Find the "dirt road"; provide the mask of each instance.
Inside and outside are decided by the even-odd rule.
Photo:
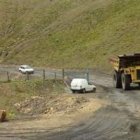
[[[87,104],[83,104],[80,109],[74,111],[69,114],[55,114],[50,117],[42,116],[37,117],[39,118],[28,120],[24,120],[12,121],[0,124],[0,139],[5,140],[39,140],[37,139],[44,140],[42,139],[49,140],[139,140],[140,138],[140,89],[136,86],[134,84],[132,90],[123,92],[121,89],[114,89],[112,86],[112,78],[106,74],[96,73],[90,77],[90,80],[94,82],[97,86],[97,94],[90,93],[84,94],[77,94],[72,96],[84,97],[90,100]],[[89,108],[86,107],[89,106]]]

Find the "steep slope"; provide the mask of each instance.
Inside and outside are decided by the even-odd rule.
[[[113,55],[117,54],[139,52],[140,50],[140,1],[138,0],[69,0],[6,0],[0,0],[0,45],[1,63],[29,63],[35,65],[41,66],[58,67],[90,67],[107,68],[109,64],[108,63],[108,58]]]

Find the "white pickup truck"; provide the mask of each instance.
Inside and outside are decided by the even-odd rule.
[[[76,78],[72,80],[71,85],[71,89],[74,94],[77,90],[78,91],[83,93],[87,92],[91,92],[89,91],[95,92],[96,90],[96,86],[92,84],[89,84],[87,80],[85,79]]]

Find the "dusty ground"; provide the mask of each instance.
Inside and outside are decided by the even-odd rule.
[[[35,140],[39,139],[52,140],[140,140],[140,94],[140,90],[137,86],[133,86],[132,90],[124,92],[120,89],[115,89],[112,87],[111,76],[97,74],[92,77],[95,82],[97,86],[97,93],[77,94],[70,94],[62,95],[57,98],[52,100],[51,99],[52,103],[51,107],[47,101],[46,104],[43,104],[45,99],[38,97],[33,97],[29,100],[21,103],[17,103],[16,106],[23,114],[28,114],[32,116],[31,118],[22,118],[22,117],[18,120],[13,120],[0,124],[0,139],[5,140]],[[41,115],[37,115],[35,111],[40,104],[41,109]],[[35,101],[39,98],[39,103]]]
[[[36,139],[36,135],[40,136],[43,134],[50,134],[53,132],[57,132],[64,131],[70,127],[74,126],[77,123],[84,121],[84,120],[89,118],[91,114],[92,114],[104,106],[108,104],[105,100],[97,99],[92,99],[77,95],[62,95],[57,98],[53,100],[50,101],[54,103],[51,106],[44,109],[42,115],[35,116],[33,120],[32,116],[31,118],[28,117],[27,119],[20,117],[23,119],[17,120],[12,120],[8,122],[2,123],[0,126],[0,138],[3,139]],[[23,112],[25,115],[27,112],[28,116],[31,112],[36,114],[35,108],[31,108],[37,103],[35,103],[36,99],[43,101],[43,100],[45,100],[40,97],[34,97],[30,99],[32,100],[27,100],[24,102],[16,104],[16,106],[19,110],[19,105],[20,107],[20,112]],[[50,102],[48,103],[48,107]],[[39,106],[42,107],[42,105]]]

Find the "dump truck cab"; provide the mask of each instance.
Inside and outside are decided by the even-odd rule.
[[[140,85],[140,54],[135,54],[131,55],[121,55],[111,58],[110,61],[113,66],[114,70],[113,79],[114,87],[119,88],[124,88],[122,89],[127,90],[131,88],[130,84],[132,83],[136,83]]]

